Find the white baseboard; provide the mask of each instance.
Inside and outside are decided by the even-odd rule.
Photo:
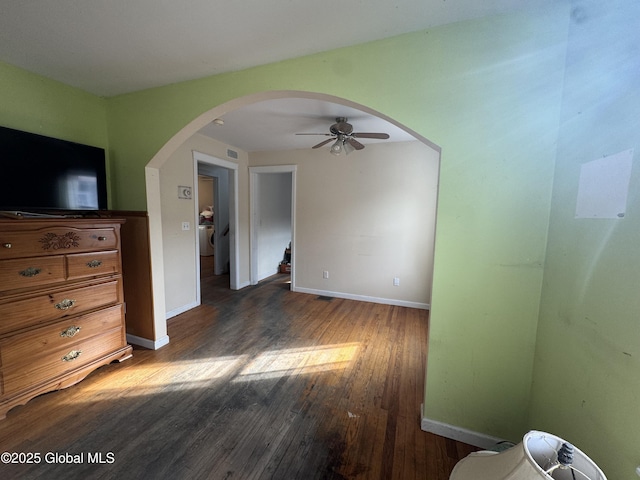
[[[157,340],[152,340],[144,338],[129,334],[127,334],[126,337],[128,343],[136,345],[153,350],[156,350],[168,344],[169,342],[169,336],[167,335]]]
[[[198,306],[200,304],[196,302],[193,302],[179,307],[166,313],[166,320],[170,320],[169,319],[181,314]]]
[[[493,447],[497,444],[504,441],[504,439],[484,434],[459,427],[434,420],[429,419],[424,416],[424,409],[421,405],[421,430],[448,438],[484,449],[489,449]]]
[[[426,310],[430,310],[430,305],[426,303],[404,301],[400,300],[352,294],[328,291],[299,287],[295,287],[292,291],[304,293],[339,298],[389,305],[401,306],[406,307]]]
[[[279,268],[275,268],[275,269],[270,271],[266,273],[265,272],[261,272],[256,275],[258,283],[265,279],[273,276],[279,273]]]

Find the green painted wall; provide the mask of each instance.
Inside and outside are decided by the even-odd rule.
[[[8,127],[104,148],[108,147],[106,121],[106,100],[60,83],[28,72],[4,63],[0,63],[0,125]]]
[[[530,424],[573,441],[589,454],[610,479],[637,478],[633,471],[640,462],[640,274],[640,170],[637,163],[640,147],[640,3],[634,0],[615,0],[606,2],[582,1],[571,25],[557,161],[536,355]],[[626,215],[621,219],[576,219],[575,214],[581,164],[630,149],[635,151]]]
[[[440,93],[435,103],[444,131],[434,138],[428,131],[424,133],[443,148],[436,242],[434,282],[424,417],[503,438],[518,440],[527,429],[527,417],[545,249],[563,73],[568,11],[558,8],[545,14],[515,19],[508,17],[475,25],[482,27],[480,31],[468,28],[439,45],[444,54],[456,60],[454,71],[444,70],[437,78]],[[425,113],[433,109],[433,102],[424,106]]]

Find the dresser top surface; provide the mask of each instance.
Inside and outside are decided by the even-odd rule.
[[[99,228],[111,225],[119,225],[125,223],[125,219],[115,218],[75,218],[65,217],[63,218],[0,218],[0,231],[8,231],[28,229],[38,229],[50,227],[63,227],[65,226],[79,228]]]

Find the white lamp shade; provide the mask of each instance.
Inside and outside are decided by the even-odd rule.
[[[342,146],[342,142],[341,140],[337,140],[330,148],[330,153],[334,155],[340,155],[343,149]]]
[[[474,452],[460,461],[451,473],[450,480],[574,480],[606,480],[606,477],[594,462],[576,447],[574,449],[572,466],[577,470],[574,477],[570,468],[556,468],[549,474],[545,473],[557,464],[557,451],[567,442],[551,434],[537,431],[531,431],[525,435],[522,442],[511,448],[499,453],[487,451]]]

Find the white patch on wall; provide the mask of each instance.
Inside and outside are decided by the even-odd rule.
[[[178,186],[178,198],[181,199],[191,199],[192,197],[192,188],[189,186]]]
[[[575,218],[623,218],[625,214],[632,166],[632,162],[634,150],[631,149],[586,163],[581,166]]]

